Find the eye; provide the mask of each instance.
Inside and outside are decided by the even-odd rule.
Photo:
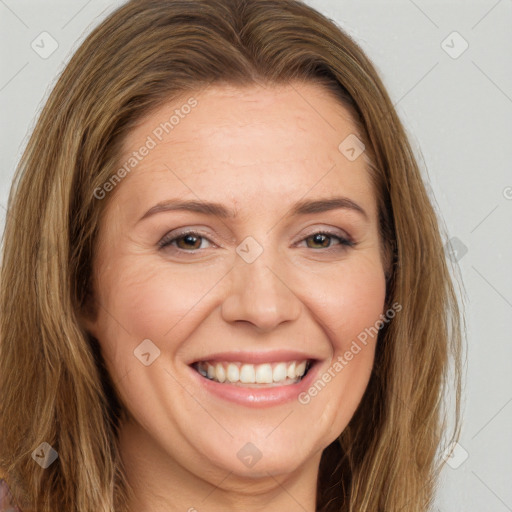
[[[194,249],[201,249],[201,239],[208,240],[207,238],[202,235],[198,232],[194,231],[186,231],[174,236],[167,235],[157,244],[161,249],[173,245],[175,242],[179,245],[175,246],[179,249],[189,252],[195,252]],[[183,244],[179,243],[183,241]]]
[[[347,247],[355,247],[356,243],[346,238],[327,231],[320,231],[311,234],[302,240],[302,242],[312,240],[314,244],[320,245],[319,249],[336,250],[334,246],[328,242],[333,239],[337,239],[339,243],[334,245],[343,246],[338,249],[343,250]],[[308,247],[311,248],[316,248],[314,247]]]
[[[206,240],[211,243],[213,243],[202,234],[196,231],[191,230],[179,233],[173,237],[171,233],[165,236],[158,244],[160,249],[165,249],[166,247],[173,246],[182,251],[189,252],[197,252],[205,247],[201,247],[201,240]],[[326,231],[320,231],[310,234],[300,242],[311,240],[321,247],[309,247],[307,248],[319,249],[336,250],[336,246],[342,246],[337,249],[342,251],[348,247],[354,247],[356,243],[342,236]],[[339,244],[330,244],[329,241],[333,239],[337,240]]]

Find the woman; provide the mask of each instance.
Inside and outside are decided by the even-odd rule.
[[[439,225],[403,128],[378,75],[359,47],[336,25],[305,4],[291,0],[143,1],[129,1],[92,32],[67,65],[44,109],[20,163],[10,197],[2,265],[0,465],[21,510],[133,511],[138,510],[194,510],[425,511],[431,502],[442,461],[438,452],[446,432],[440,407],[450,360],[454,360],[456,400],[454,441],[459,432],[460,358],[461,330],[458,305],[444,257]]]

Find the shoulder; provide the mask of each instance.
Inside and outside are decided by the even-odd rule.
[[[0,469],[0,512],[21,512],[21,510],[16,506],[8,485],[7,480],[7,475]]]

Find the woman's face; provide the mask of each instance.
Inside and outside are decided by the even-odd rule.
[[[181,99],[149,115],[128,136],[118,166],[130,170],[116,187],[103,219],[94,267],[98,317],[87,325],[100,343],[109,371],[133,419],[129,433],[142,465],[181,468],[218,486],[220,473],[238,477],[291,474],[309,465],[318,469],[321,452],[344,430],[361,400],[372,370],[376,337],[357,338],[376,323],[384,309],[385,279],[380,257],[376,201],[352,123],[345,109],[320,86],[297,84],[268,88],[233,88],[220,85]],[[309,359],[314,362],[302,380],[295,379]],[[209,212],[206,203],[219,205]],[[327,204],[336,197],[344,200]]]

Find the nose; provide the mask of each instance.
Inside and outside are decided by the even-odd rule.
[[[248,322],[254,325],[260,331],[271,331],[284,322],[291,322],[299,317],[301,306],[301,302],[292,289],[279,265],[268,265],[270,258],[262,257],[269,254],[266,251],[250,264],[239,259],[230,273],[229,291],[222,304],[221,311],[223,319],[227,322]]]

